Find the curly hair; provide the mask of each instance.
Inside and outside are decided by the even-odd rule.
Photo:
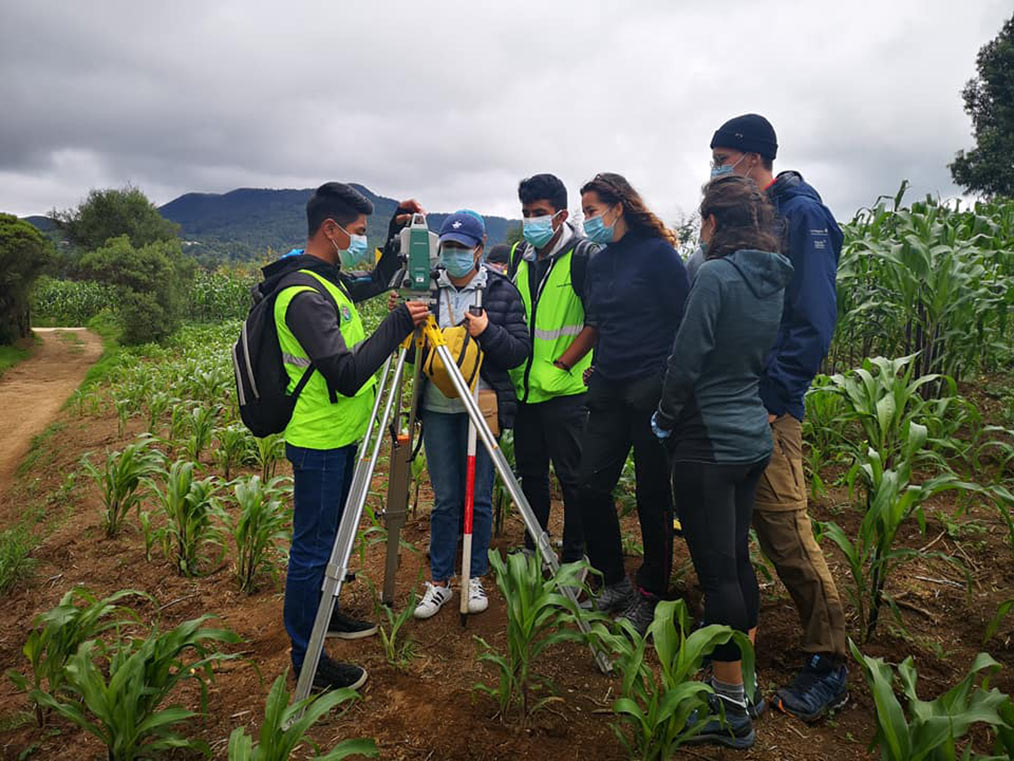
[[[595,192],[604,203],[611,204],[622,204],[627,227],[633,232],[650,237],[661,237],[675,247],[678,243],[675,233],[647,208],[642,198],[622,175],[612,173],[599,173],[579,189],[581,194],[591,191]]]
[[[700,216],[702,221],[712,214],[715,218],[715,229],[704,253],[707,259],[721,258],[743,248],[773,252],[781,250],[774,231],[774,210],[772,204],[752,179],[736,175],[727,175],[714,179],[704,186],[704,197],[700,206]]]

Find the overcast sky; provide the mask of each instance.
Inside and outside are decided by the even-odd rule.
[[[780,147],[775,169],[800,169],[841,220],[909,178],[915,194],[957,195],[946,166],[957,149],[973,145],[960,94],[981,45],[996,35],[1011,11],[1010,0],[771,1],[486,2],[251,2],[105,2],[0,0],[0,210],[23,215],[76,205],[89,189],[134,183],[159,205],[187,191],[223,192],[238,187],[309,187],[334,179],[361,182],[384,196],[417,197],[434,212],[463,207],[518,217],[516,182],[525,175],[548,170],[564,178],[576,209],[578,186],[599,171],[619,171],[668,219],[695,207],[708,169],[710,135],[726,118],[753,110],[774,123]]]

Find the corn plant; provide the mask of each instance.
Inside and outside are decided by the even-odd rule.
[[[124,436],[126,424],[133,409],[134,404],[132,399],[125,397],[116,397],[113,402],[117,418],[117,435],[122,438]]]
[[[496,583],[506,603],[507,625],[507,650],[501,654],[480,637],[475,638],[483,650],[479,656],[480,661],[492,663],[498,671],[498,683],[493,687],[481,683],[474,685],[476,689],[491,695],[496,699],[503,719],[515,708],[520,722],[524,725],[532,714],[555,698],[538,696],[552,685],[534,671],[534,661],[550,646],[567,641],[580,641],[583,635],[567,626],[574,621],[575,612],[568,609],[568,600],[556,590],[559,584],[577,587],[581,564],[565,564],[555,578],[544,578],[537,554],[511,553],[505,562],[498,551],[489,550],[489,561],[496,575]]]
[[[860,358],[875,354],[919,354],[915,375],[938,373],[960,379],[967,371],[995,366],[1009,355],[1009,313],[1014,297],[1010,276],[1013,258],[1009,212],[1001,205],[978,204],[969,210],[928,199],[904,209],[901,204],[907,183],[893,199],[893,208],[878,200],[874,208],[862,210],[845,230],[845,240],[838,272],[839,318],[830,364],[855,366],[857,350]]]
[[[186,452],[189,458],[196,463],[200,461],[201,455],[210,442],[215,420],[220,410],[218,405],[205,407],[201,406],[195,406],[190,410],[187,421],[190,435],[186,442]]]
[[[101,471],[90,462],[88,453],[81,460],[85,472],[99,485],[105,512],[104,521],[107,537],[115,537],[119,533],[123,519],[131,508],[139,504],[142,495],[139,491],[142,482],[158,472],[164,466],[164,457],[161,452],[152,448],[151,436],[143,436],[125,447],[122,452],[114,452],[107,455],[104,467]]]
[[[358,698],[358,694],[352,689],[341,689],[310,697],[291,705],[285,685],[287,671],[274,680],[266,702],[264,721],[261,726],[258,743],[254,745],[252,737],[240,726],[230,734],[227,752],[228,761],[288,761],[297,748],[306,743],[311,744],[316,752],[311,761],[340,761],[351,756],[377,757],[379,753],[374,740],[361,738],[342,741],[330,751],[322,754],[319,748],[307,735],[308,729],[322,717],[338,706]]]
[[[500,536],[503,531],[505,521],[509,513],[512,503],[506,486],[501,476],[496,472],[492,495],[492,501],[494,512],[493,530],[496,536]],[[516,462],[513,430],[508,429],[502,433],[499,442],[501,450],[516,475]],[[420,481],[418,476],[415,476],[415,461],[413,461],[413,474],[416,479],[416,484],[413,513],[418,505],[418,497]],[[420,452],[417,458],[424,456],[424,452]]]
[[[844,412],[844,403],[841,395],[827,391],[832,381],[827,376],[819,375],[814,380],[805,397],[805,416],[803,422],[803,437],[807,445],[805,465],[810,476],[811,492],[815,498],[826,492],[826,487],[820,474],[821,469],[838,458],[843,445],[842,440],[843,427],[847,424],[840,419]]]
[[[68,660],[65,669],[65,688],[73,693],[77,700],[38,689],[32,691],[32,698],[106,743],[109,761],[129,761],[176,748],[195,750],[210,756],[210,750],[204,741],[182,737],[177,731],[177,725],[197,714],[178,705],[163,707],[173,689],[184,679],[196,679],[202,689],[202,712],[206,706],[207,684],[214,679],[213,664],[235,658],[212,649],[216,643],[237,643],[241,639],[231,631],[202,628],[209,615],[184,623],[165,633],[154,632],[145,639],[134,638],[117,642],[108,650],[97,640],[85,641]]]
[[[256,449],[255,456],[256,464],[260,468],[262,481],[267,482],[274,477],[278,462],[285,456],[285,444],[284,437],[279,434],[272,434],[265,437],[256,439]]]
[[[215,438],[218,444],[215,454],[216,461],[222,467],[224,480],[229,481],[233,468],[247,463],[252,459],[254,445],[253,438],[246,427],[242,425],[229,425],[215,430]]]
[[[945,399],[944,406],[954,397],[954,380],[937,375],[912,376],[916,367],[915,354],[893,360],[880,357],[864,360],[862,366],[844,375],[832,375],[826,392],[819,391],[815,393],[833,393],[843,399],[845,410],[839,418],[844,423],[855,421],[860,427],[865,440],[852,443],[853,451],[861,455],[868,448],[875,450],[886,466],[890,467],[903,445],[903,436],[908,422],[919,421],[925,405],[920,389],[940,379],[951,392]],[[935,411],[940,415],[940,404]]]
[[[159,423],[172,406],[178,403],[180,400],[169,393],[164,391],[155,391],[147,398],[148,418],[148,431],[153,435],[158,435]]]
[[[984,756],[974,753],[968,746],[960,757],[964,761],[974,759],[985,761],[1009,759],[1014,751],[1014,731],[1011,698],[995,689],[988,689],[988,676],[976,687],[976,677],[981,672],[999,669],[1001,665],[986,653],[980,653],[975,659],[967,675],[955,686],[932,701],[922,701],[917,694],[917,675],[913,659],[910,655],[897,668],[903,695],[907,703],[907,712],[898,699],[894,688],[895,676],[892,668],[881,659],[866,656],[850,641],[853,655],[863,668],[875,704],[877,731],[870,745],[871,750],[879,747],[882,761],[954,761],[958,760],[957,741],[966,736],[975,725],[983,725],[996,733],[994,753],[1003,751],[1003,755]]]
[[[186,441],[190,423],[190,408],[183,403],[173,404],[170,415],[169,437],[168,442],[174,451],[178,450],[181,442]]]
[[[243,592],[251,593],[256,590],[256,582],[260,572],[266,571],[275,579],[284,554],[278,550],[277,542],[287,538],[291,521],[291,511],[282,503],[285,492],[282,486],[288,479],[277,477],[264,484],[257,475],[235,483],[234,494],[238,514],[228,519],[228,526],[236,546],[236,577]]]
[[[382,647],[388,664],[400,670],[405,670],[416,656],[416,642],[410,637],[400,637],[402,628],[412,617],[417,601],[417,594],[413,591],[400,613],[396,614],[389,606],[381,604],[380,608],[386,619],[388,625],[380,624],[379,631]]]
[[[683,744],[694,737],[711,718],[707,697],[714,690],[703,681],[695,681],[704,659],[718,646],[734,641],[741,649],[744,682],[752,685],[754,678],[754,650],[747,636],[726,626],[709,625],[687,634],[693,627],[693,620],[683,600],[659,602],[647,634],[643,638],[629,622],[621,619],[619,633],[600,623],[592,630],[602,645],[618,657],[614,665],[622,676],[619,698],[613,702],[612,710],[619,718],[612,728],[632,759],[651,761],[668,759]],[[647,643],[650,636],[660,668],[654,669],[647,656]]]
[[[63,693],[65,684],[65,668],[70,658],[85,641],[96,638],[105,631],[138,622],[139,618],[130,608],[118,604],[123,598],[135,596],[151,600],[147,594],[134,590],[122,590],[100,600],[86,588],[78,587],[64,594],[57,606],[35,618],[32,629],[22,650],[32,669],[31,681],[15,671],[8,671],[8,676],[23,691],[42,690],[53,696]],[[41,704],[37,703],[35,708],[38,725],[43,727],[44,717]]]
[[[167,519],[167,526],[162,530],[163,550],[181,576],[191,577],[199,575],[202,567],[208,564],[208,549],[217,546],[224,555],[221,539],[221,533],[213,521],[220,511],[215,495],[216,488],[214,476],[200,480],[194,479],[194,462],[176,461],[168,470],[162,469],[160,475],[165,484],[164,489],[159,489],[155,482],[149,481],[152,490],[156,495]]]
[[[915,549],[894,546],[898,531],[910,519],[916,519],[921,529],[925,530],[924,502],[933,496],[951,490],[981,491],[977,485],[961,481],[952,473],[945,473],[931,478],[920,484],[911,484],[913,464],[927,439],[927,427],[909,421],[903,447],[894,469],[886,468],[879,452],[870,447],[865,459],[859,461],[850,475],[850,485],[854,485],[854,478],[859,477],[866,492],[866,511],[857,536],[853,539],[835,522],[821,524],[823,535],[831,539],[842,551],[848,562],[854,586],[850,592],[859,617],[862,641],[866,641],[874,634],[882,604],[887,600],[887,582],[894,569],[899,565],[920,557],[937,557],[953,563],[952,557],[939,553],[921,553]]]

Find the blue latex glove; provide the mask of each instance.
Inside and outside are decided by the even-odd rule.
[[[652,415],[651,422],[651,429],[655,436],[661,441],[666,440],[671,434],[671,430],[666,430],[659,427],[657,419],[658,414],[657,411]]]

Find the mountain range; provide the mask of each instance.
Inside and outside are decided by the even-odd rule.
[[[242,260],[261,259],[268,251],[278,254],[303,245],[306,240],[305,205],[314,189],[272,189],[240,188],[224,193],[186,193],[159,207],[162,216],[179,224],[185,251],[210,265],[224,260]],[[374,203],[374,213],[369,217],[367,234],[371,244],[381,245],[386,237],[389,221],[397,206],[396,200],[375,193],[358,183],[352,185]],[[512,228],[520,225],[519,221],[486,215],[485,220],[489,246],[504,242]],[[43,232],[52,233],[56,226],[50,217],[36,215],[24,218]],[[431,229],[438,230],[447,213],[430,213],[427,218]]]
[[[162,216],[179,224],[181,237],[187,243],[186,250],[198,255],[212,255],[216,252],[224,258],[243,259],[262,255],[268,247],[277,253],[302,245],[306,241],[305,204],[314,189],[266,189],[240,188],[223,194],[201,193],[186,193],[158,208]],[[389,221],[397,206],[397,200],[378,195],[362,185],[352,185],[372,201],[375,209],[368,222],[368,237],[373,244],[380,244],[385,238]],[[494,216],[484,217],[489,246],[505,241],[509,230],[517,221]],[[431,212],[428,216],[429,228],[437,230],[447,214]]]

